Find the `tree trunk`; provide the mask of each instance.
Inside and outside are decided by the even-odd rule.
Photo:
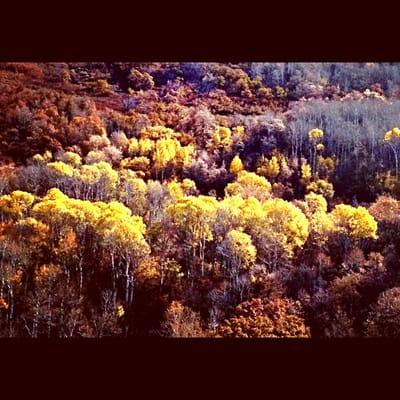
[[[114,254],[115,253],[111,252],[111,259],[112,277],[112,288],[113,294],[112,296],[113,300],[113,304],[115,308],[116,302],[116,280],[115,267],[115,263]]]
[[[79,295],[81,294],[83,287],[83,270],[82,263],[83,265],[83,260],[81,257],[79,264]]]
[[[128,305],[129,305],[129,296],[130,278],[129,271],[130,265],[129,260],[128,258],[126,262],[125,273],[125,304]]]

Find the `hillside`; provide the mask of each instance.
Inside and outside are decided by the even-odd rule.
[[[400,185],[400,65],[393,63],[39,63],[0,63],[0,337],[95,337],[122,336],[225,337],[333,337],[400,336],[400,277],[399,273]]]

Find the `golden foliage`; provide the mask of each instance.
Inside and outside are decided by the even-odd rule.
[[[240,268],[247,269],[255,262],[257,253],[256,249],[252,242],[250,235],[247,234],[239,230],[232,230],[228,232],[228,233],[226,238],[222,244],[222,246],[225,256],[229,258],[229,262]]]
[[[265,214],[266,221],[271,233],[287,252],[290,257],[296,248],[302,247],[307,239],[309,232],[309,224],[307,219],[300,209],[296,207],[292,204],[282,199],[270,199],[265,202],[262,207]]]
[[[124,247],[139,254],[143,253],[146,254],[149,250],[148,245],[144,238],[146,227],[141,217],[133,216],[130,210],[121,203],[114,201],[109,203],[84,201],[70,198],[57,189],[50,189],[44,198],[34,206],[32,211],[36,218],[42,219],[51,223],[55,223],[61,226],[67,222],[77,228],[84,226],[92,227],[102,240],[104,244]]]
[[[211,241],[213,237],[212,231],[210,226],[215,217],[218,204],[217,200],[213,197],[200,195],[201,196],[185,196],[176,200],[176,202],[168,206],[166,210],[172,219],[173,223],[181,230],[189,233],[189,239],[194,247],[197,247],[199,240]]]
[[[243,198],[254,197],[260,200],[264,200],[270,197],[271,186],[270,182],[263,177],[259,176],[253,172],[241,171],[238,175],[236,181],[227,185],[225,189],[225,194],[228,196],[240,196]]]
[[[285,299],[278,299],[265,304],[261,299],[257,298],[250,301],[242,303],[236,307],[235,315],[218,326],[216,334],[219,337],[263,338],[303,338],[311,336],[309,330],[305,325],[304,321],[298,314],[295,304],[289,300]]]
[[[335,207],[331,214],[337,231],[342,232],[357,240],[360,239],[364,239],[368,238],[377,239],[377,223],[373,217],[369,213],[367,209],[363,207],[354,207],[344,204],[340,204]]]
[[[311,178],[312,178],[312,174],[311,167],[309,164],[303,164],[301,167],[301,177],[304,183],[306,183],[310,182]]]
[[[391,141],[391,140],[396,138],[400,138],[400,129],[397,127],[396,127],[392,129],[386,132],[385,132],[383,140],[387,142],[387,141]]]
[[[266,159],[262,164],[257,170],[257,174],[264,176],[270,179],[274,179],[275,178],[279,175],[280,171],[280,165],[276,156],[272,156],[271,159]]]
[[[67,164],[61,161],[56,161],[47,164],[47,167],[52,170],[55,171],[58,175],[63,176],[72,177],[74,174],[74,168]]]
[[[329,199],[333,198],[334,194],[334,192],[333,185],[325,180],[321,179],[318,179],[318,180],[307,185],[307,193],[314,192],[314,193],[323,195],[324,197]]]
[[[32,194],[22,191],[16,190],[18,191],[14,191],[9,195],[5,195],[0,197],[0,213],[4,214],[4,215],[18,218],[23,216],[30,208],[34,202],[35,198]]]
[[[211,140],[210,145],[211,149],[217,149],[219,148],[227,150],[231,147],[233,142],[232,139],[232,132],[230,128],[220,126],[217,129],[211,136]]]
[[[202,328],[200,322],[200,316],[188,307],[177,301],[172,301],[166,310],[165,315],[164,330],[165,328],[167,336],[178,337],[201,337],[205,336]]]
[[[124,316],[125,315],[125,311],[123,306],[122,305],[118,305],[120,306],[117,306],[116,310],[116,314],[118,318],[120,318]]]
[[[82,160],[79,154],[69,151],[67,151],[64,155],[65,158],[68,163],[74,167],[78,167],[82,164]]]
[[[324,135],[324,133],[321,129],[315,128],[308,132],[308,137],[312,140],[316,140],[321,139]]]
[[[184,197],[185,195],[189,195],[194,191],[196,190],[196,186],[195,182],[189,179],[185,178],[182,182],[179,182],[175,179],[169,182],[167,185],[170,195],[175,199]]]
[[[236,155],[232,160],[230,165],[229,170],[231,173],[236,175],[244,169],[243,163],[238,155]]]
[[[3,297],[0,297],[0,310],[3,309],[3,310],[7,310],[9,307],[8,303],[5,301]]]

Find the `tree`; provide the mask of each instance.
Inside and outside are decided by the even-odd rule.
[[[240,196],[243,198],[254,197],[262,201],[270,197],[271,185],[268,180],[254,173],[245,171],[241,171],[238,175],[236,181],[227,185],[225,189],[225,194],[228,196]]]
[[[335,207],[331,214],[337,231],[342,232],[349,236],[355,240],[365,239],[369,238],[373,239],[377,239],[377,223],[373,217],[369,214],[368,210],[363,207],[354,207],[343,204],[335,206]]]
[[[171,217],[174,224],[177,229],[179,235],[181,236],[189,251],[190,256],[189,267],[189,273],[194,271],[197,251],[200,258],[201,268],[201,274],[204,275],[205,247],[207,242],[213,240],[211,225],[215,218],[218,203],[216,199],[212,197],[199,195],[201,196],[186,196],[182,198],[178,198],[175,203],[168,206],[166,210],[167,214]]]
[[[257,252],[255,247],[252,243],[251,237],[247,234],[239,230],[230,230],[225,239],[218,248],[218,252],[223,258],[224,268],[231,278],[233,283],[234,288],[237,288],[239,283],[238,281],[239,273],[243,270],[247,270],[255,261]]]
[[[216,333],[217,337],[267,338],[302,338],[310,336],[309,329],[305,326],[304,321],[299,314],[299,308],[297,304],[287,299],[278,299],[274,301],[266,302],[258,298],[256,298],[249,301],[242,303],[237,307],[233,316],[218,326]]]
[[[392,337],[400,337],[400,287],[395,287],[382,292],[379,296],[377,302],[373,305],[365,323],[365,333],[367,336]]]
[[[309,225],[310,237],[312,243],[318,246],[324,245],[328,239],[330,234],[334,231],[334,223],[331,215],[327,213],[327,201],[322,195],[311,192],[305,196],[306,208],[305,212],[307,217],[309,221]]]
[[[229,170],[232,174],[236,175],[244,169],[243,163],[238,155],[237,155],[232,159]]]
[[[195,312],[191,309],[178,301],[172,301],[165,311],[165,320],[162,325],[164,335],[171,337],[204,337],[206,335],[201,326],[200,318],[199,314]]]
[[[267,177],[269,179],[274,179],[279,175],[280,171],[280,165],[276,156],[272,156],[271,159],[267,159],[263,161],[262,160],[262,164],[257,170],[257,174]]]
[[[319,143],[317,142],[322,139],[324,135],[324,133],[321,129],[315,128],[308,132],[308,136],[311,141],[313,145],[313,152],[311,148],[310,151],[310,158],[313,172],[315,173],[316,169],[316,157],[317,151],[321,150],[321,147],[318,148]]]
[[[70,198],[57,189],[51,189],[44,198],[33,207],[33,213],[35,217],[51,224],[56,235],[64,224],[70,225],[77,233],[80,243],[94,251],[96,242],[86,242],[92,233],[97,236],[98,244],[108,250],[111,258],[111,268],[114,299],[116,299],[116,285],[117,273],[115,259],[117,255],[124,263],[123,273],[125,277],[125,302],[129,305],[132,301],[133,291],[132,270],[137,264],[138,260],[150,251],[144,237],[146,227],[141,217],[132,215],[131,211],[121,203],[114,201],[109,203],[84,201]],[[80,255],[79,268],[79,284],[81,291],[83,287],[83,251]]]
[[[217,129],[211,136],[211,141],[209,145],[210,148],[212,149],[229,150],[232,145],[233,141],[232,140],[232,132],[230,128],[220,126]]]
[[[320,194],[329,199],[333,198],[334,194],[334,192],[333,185],[325,180],[321,179],[318,179],[317,181],[309,183],[306,189],[307,193],[313,192],[317,194]]]
[[[300,209],[289,202],[279,199],[269,199],[263,205],[264,217],[272,235],[282,246],[290,256],[296,248],[302,247],[308,237],[309,231],[309,224],[307,219]]]
[[[5,195],[0,197],[0,212],[3,218],[6,217],[20,218],[28,211],[35,201],[35,197],[29,193],[17,190],[18,191],[14,191],[9,195]]]
[[[47,164],[47,167],[52,170],[58,175],[62,177],[64,176],[71,177],[74,175],[74,168],[67,164],[61,161],[56,161]]]
[[[396,179],[398,178],[399,174],[398,151],[396,145],[397,143],[398,145],[398,140],[400,137],[400,129],[396,127],[389,131],[388,131],[384,134],[384,138],[383,141],[389,145],[393,152],[395,159],[395,173]]]

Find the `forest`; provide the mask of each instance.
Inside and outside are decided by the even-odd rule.
[[[283,63],[117,62],[20,63],[4,62],[0,64],[0,337],[51,338],[162,337],[188,338],[283,338],[400,337],[400,63]]]

